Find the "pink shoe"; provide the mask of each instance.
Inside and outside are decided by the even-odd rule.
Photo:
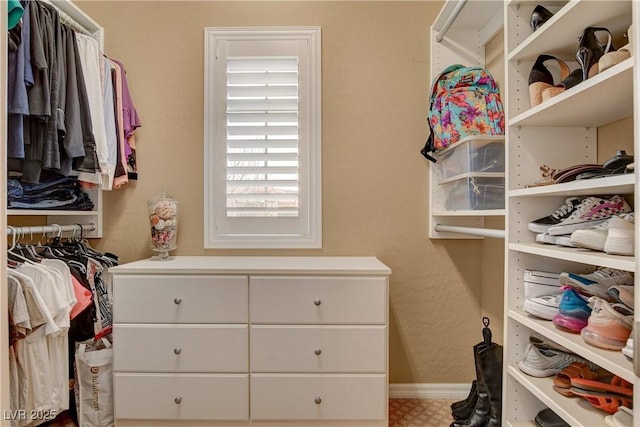
[[[588,300],[592,306],[592,312],[588,319],[588,323],[586,327],[582,329],[581,335],[585,342],[597,347],[614,350],[621,350],[625,345],[628,338],[631,334],[634,315],[630,310],[622,304],[615,303],[611,304],[600,298],[596,297],[592,297]]]

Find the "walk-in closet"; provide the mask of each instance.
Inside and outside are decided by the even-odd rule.
[[[638,338],[636,282],[639,234],[633,218],[639,188],[634,159],[640,134],[639,3],[633,0],[217,1],[10,0],[0,22],[7,29],[1,69],[0,161],[6,176],[0,187],[0,312],[0,379],[0,427],[473,427],[524,426],[625,427],[640,425]]]

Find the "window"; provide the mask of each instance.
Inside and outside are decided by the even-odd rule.
[[[209,28],[205,30],[205,212],[205,248],[321,248],[321,174],[320,29],[315,27],[237,29]]]

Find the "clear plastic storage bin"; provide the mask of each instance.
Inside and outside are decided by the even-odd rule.
[[[487,177],[471,175],[445,183],[440,185],[445,195],[446,205],[446,210],[485,210],[504,209],[505,191],[504,176],[500,177]]]
[[[505,168],[505,161],[504,136],[473,136],[464,138],[458,142],[438,153],[438,160],[437,164],[440,170],[440,180],[442,180],[466,173],[489,172],[504,172]]]

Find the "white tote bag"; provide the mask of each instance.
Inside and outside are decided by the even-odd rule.
[[[81,344],[76,352],[75,358],[76,364],[77,409],[79,425],[83,427],[114,427],[113,395],[113,348],[87,351],[87,344]]]

